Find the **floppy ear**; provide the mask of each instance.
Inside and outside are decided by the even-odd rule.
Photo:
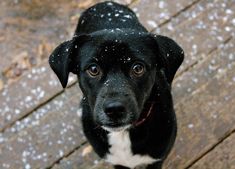
[[[76,64],[74,59],[78,53],[77,51],[80,46],[81,46],[81,42],[85,42],[83,41],[89,36],[85,35],[82,35],[78,36],[74,36],[72,40],[66,41],[61,44],[58,47],[57,46],[49,57],[49,62],[50,66],[55,73],[59,79],[63,87],[64,88],[65,88],[68,82],[69,71],[70,72],[77,73],[77,69],[78,70],[75,64]]]
[[[169,38],[164,36],[156,35],[154,37],[157,43],[159,52],[160,52],[159,58],[161,61],[163,65],[164,71],[165,72],[168,83],[171,84],[175,75],[177,70],[182,63],[184,58],[184,52],[182,49],[176,42]]]

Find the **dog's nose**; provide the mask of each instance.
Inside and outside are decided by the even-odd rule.
[[[126,109],[125,110],[125,106],[123,105],[124,104],[118,101],[113,101],[111,102],[106,102],[104,105],[104,111],[108,117],[115,119],[117,119],[123,117],[124,114]]]

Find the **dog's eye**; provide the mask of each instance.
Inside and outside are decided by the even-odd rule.
[[[131,71],[131,75],[136,77],[140,77],[141,76],[145,73],[145,69],[144,65],[140,63],[137,63],[133,65]]]
[[[91,65],[90,65],[86,71],[90,77],[94,77],[92,78],[99,76],[101,72],[101,70],[99,66],[95,64]]]

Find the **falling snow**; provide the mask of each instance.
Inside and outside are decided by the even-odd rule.
[[[192,124],[188,124],[188,128],[191,129],[195,126]]]
[[[157,27],[157,25],[155,21],[149,20],[148,19],[147,24],[153,28]]]
[[[61,86],[58,80],[48,66],[41,66],[33,68],[23,76],[19,84],[10,88],[7,87],[2,90],[0,95],[3,101],[0,104],[0,118],[1,120],[0,127],[10,124],[8,122],[16,121],[0,135],[0,144],[5,147],[1,151],[10,156],[13,152],[19,154],[19,159],[15,160],[18,164],[22,164],[23,168],[28,169],[34,168],[32,164],[45,162],[52,156],[54,151],[59,158],[70,152],[74,146],[80,144],[79,139],[85,140],[84,136],[81,131],[80,120],[82,113],[78,106],[78,96],[77,88],[71,92],[61,94],[50,101],[45,105],[41,105],[38,109],[38,105],[48,100],[52,94],[61,92]],[[228,1],[218,1],[214,3],[210,2],[204,7],[199,2],[192,8],[181,13],[169,22],[158,28],[159,23],[170,18],[172,14],[167,7],[168,5],[166,1],[157,1],[157,7],[162,10],[154,15],[155,18],[146,16],[146,25],[152,28],[156,28],[157,32],[170,36],[182,45],[185,50],[186,58],[183,67],[187,69],[187,65],[195,64],[194,68],[196,72],[191,71],[190,77],[188,72],[182,73],[182,80],[178,76],[173,88],[177,90],[176,97],[181,98],[177,95],[189,95],[194,92],[196,87],[211,82],[214,77],[225,78],[229,79],[228,85],[235,85],[235,76],[226,76],[229,72],[225,70],[234,70],[234,56],[233,51],[227,54],[227,50],[234,49],[234,45],[228,45],[232,40],[228,41],[226,45],[222,44],[230,37],[226,35],[234,35],[235,20],[233,17],[234,11],[228,8]],[[124,11],[119,10],[111,14],[100,14],[101,18],[107,17],[108,21],[112,21],[113,16],[120,18],[121,22],[126,22],[134,16],[124,14]],[[203,64],[205,59],[211,59],[209,63],[201,70],[195,69],[198,65]],[[210,107],[216,107],[220,102],[211,100],[206,103]],[[228,93],[220,98],[228,102],[233,98]],[[210,115],[213,120],[220,118],[219,112],[213,112]],[[11,168],[12,164],[5,162],[0,164],[0,168]],[[185,128],[194,129],[196,124],[188,123]],[[208,51],[218,52],[215,57],[208,56]],[[175,1],[176,9],[182,9],[182,4]],[[134,8],[135,13],[136,11],[142,18],[143,14],[139,8]],[[73,83],[77,79],[71,76],[68,82]],[[131,57],[127,57],[123,62],[131,61]],[[14,143],[19,147],[16,147],[12,144],[7,145],[4,143]],[[58,38],[65,39],[64,35],[59,35]],[[203,40],[199,39],[200,35],[204,35]],[[77,102],[72,104],[77,106],[74,107],[68,102]],[[94,159],[94,165],[100,162]],[[200,14],[205,11],[208,12],[204,15]],[[186,78],[188,83],[182,83]],[[112,1],[107,4],[113,6]],[[40,150],[39,144],[44,147]],[[183,142],[185,138],[178,139]],[[110,84],[106,80],[105,85]],[[84,24],[84,19],[80,24]],[[69,53],[69,48],[65,50]],[[29,114],[24,114],[27,112],[32,112]],[[17,149],[22,146],[22,150]],[[178,154],[177,158],[182,158]],[[28,162],[33,159],[33,163]],[[75,44],[74,48],[79,47]],[[188,21],[182,23],[182,20]],[[190,27],[187,26],[190,21]],[[215,55],[213,52],[209,55]],[[197,60],[197,64],[193,61]],[[222,79],[219,83],[223,83]],[[94,12],[97,9],[93,8]],[[25,118],[21,119],[24,115]],[[121,29],[115,29],[121,31]],[[11,139],[17,137],[16,139]]]

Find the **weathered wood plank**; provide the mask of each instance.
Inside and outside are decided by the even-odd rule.
[[[235,2],[234,1],[230,1],[222,0],[221,1],[217,0],[200,0],[198,1],[192,5],[191,5],[186,9],[182,11],[175,16],[171,17],[169,21],[163,24],[158,26],[154,31],[159,34],[169,34],[177,29],[177,26],[183,25],[190,21],[197,19],[199,16],[208,11],[211,11],[212,9],[221,8],[228,9],[227,11],[230,15],[233,14],[230,9],[231,5]],[[209,15],[208,14],[208,18],[211,20],[215,19],[216,17],[217,16]],[[223,21],[227,21],[229,19],[225,17]]]
[[[80,148],[67,158],[65,158],[59,162],[59,163],[54,166],[53,165],[53,169],[82,169],[91,168],[93,165],[98,166],[104,163],[102,163],[102,162],[96,154],[90,149],[90,145],[88,144],[86,144]]]
[[[228,53],[222,50],[219,56],[224,58],[229,66],[222,69],[218,69],[217,73],[213,77],[208,76],[208,82],[203,85],[200,89],[194,92],[190,96],[178,103],[176,110],[178,118],[178,122],[179,130],[177,139],[176,144],[172,153],[168,160],[167,168],[183,168],[190,164],[193,160],[199,157],[228,133],[235,129],[235,118],[233,113],[235,110],[234,102],[235,104],[235,90],[234,92],[235,83],[234,79],[235,61],[229,59],[230,52]],[[230,43],[232,44],[230,48],[234,48],[234,40]],[[214,58],[218,57],[218,55],[214,55]],[[186,78],[184,82],[188,82]]]
[[[191,66],[195,64],[200,60],[204,59],[210,52],[216,49],[219,45],[227,40],[230,36],[234,36],[235,29],[234,28],[234,23],[233,18],[235,17],[235,13],[231,11],[235,11],[235,3],[232,1],[217,1],[214,3],[212,2],[207,5],[210,6],[204,10],[200,15],[196,15],[195,18],[189,20],[182,23],[177,26],[172,28],[170,24],[164,26],[164,27],[154,31],[156,33],[160,33],[170,37],[177,41],[183,48],[185,52],[185,60],[179,71],[181,73]]]
[[[7,86],[10,81],[15,81],[26,72],[37,65],[38,65],[48,57],[55,45],[69,38],[73,34],[72,30],[76,24],[74,16],[79,16],[81,10],[74,4],[78,3],[73,1],[69,2],[65,0],[58,0],[57,3],[53,3],[49,0],[40,1],[38,0],[33,0],[29,1],[0,1],[0,39],[0,57],[1,55],[0,70],[1,78]]]
[[[200,90],[202,86],[203,86],[210,81],[210,78],[214,76],[220,72],[222,72],[226,69],[232,68],[231,67],[231,62],[232,64],[235,60],[234,55],[234,43],[235,43],[234,39],[233,39],[226,44],[220,44],[220,47],[215,51],[211,54],[207,56],[204,60],[200,60],[196,66],[196,67],[191,69],[191,70],[184,73],[173,81],[173,94],[176,105],[180,103],[180,101],[185,100],[193,94],[194,94]]]
[[[98,164],[91,167],[93,169],[113,169],[113,167],[109,164],[103,161],[100,161]],[[78,167],[78,169],[79,169],[79,168]]]
[[[142,24],[146,26],[149,31],[154,29],[155,28],[159,25],[170,19],[170,18],[189,6],[198,1],[199,0],[183,0],[175,2],[176,1],[166,0],[162,1],[148,0],[140,0],[135,3],[132,4],[131,7],[137,14]]]
[[[27,116],[17,121],[8,128],[5,129],[3,133],[0,133],[0,141],[1,139],[0,143],[3,144],[7,143],[8,140],[12,137],[20,132],[25,129],[28,128],[39,125],[39,121],[43,121],[41,120],[46,117],[51,112],[55,111],[59,111],[64,105],[68,104],[69,100],[70,99],[76,97],[76,93],[78,92],[78,97],[79,95],[79,91],[76,89],[79,87],[74,86],[68,89],[71,89],[69,90],[65,90],[64,93],[61,94],[56,97],[52,100],[50,101],[46,104],[37,109]],[[78,107],[79,100],[78,102],[77,100],[77,104],[74,104],[73,107],[76,108]]]
[[[235,120],[231,112],[235,111],[234,103],[235,104],[234,100],[230,100],[223,106],[221,106],[217,109],[210,109],[206,108],[203,111],[204,106],[200,107],[199,111],[189,112],[191,113],[198,113],[197,115],[193,115],[189,117],[187,113],[181,111],[190,111],[184,107],[176,111],[182,113],[182,117],[183,116],[188,116],[183,118],[179,118],[179,124],[178,137],[174,148],[171,154],[166,162],[165,168],[173,169],[178,168],[185,168],[199,158],[205,153],[209,150],[215,145],[228,133],[232,132],[235,128],[234,124]],[[199,107],[198,105],[194,106],[194,104],[192,109],[195,109]],[[192,105],[193,100],[189,103]],[[210,114],[208,118],[206,114]],[[201,105],[203,101],[199,103]],[[224,115],[226,117],[220,117]]]
[[[198,16],[202,14],[205,11],[211,8],[211,3],[218,3],[217,0],[201,0],[197,1],[191,5],[186,9],[178,13],[174,16],[169,19],[168,22],[161,24],[157,26],[159,27],[155,28],[155,32],[156,32],[159,34],[170,34],[165,32],[170,32],[175,30],[176,29],[178,25],[182,24],[194,19]]]
[[[235,135],[234,133],[230,136],[219,145],[210,152],[199,161],[191,167],[189,168],[192,169],[214,169],[212,168],[221,169],[234,169],[235,167]]]
[[[50,68],[47,62],[44,62],[41,66],[34,68],[28,73],[24,75],[18,82],[4,88],[0,95],[0,131],[2,131],[16,121],[21,118],[25,116],[43,103],[44,103],[60,92],[62,92],[62,88],[56,76]],[[70,84],[74,82],[76,78],[74,76],[70,76]]]
[[[15,122],[17,123],[0,135],[0,168],[8,168],[7,165],[10,168],[26,168],[30,166],[33,168],[46,168],[54,164],[58,160],[78,147],[86,141],[81,129],[80,118],[79,116],[80,114],[78,107],[81,96],[77,86],[72,87],[72,88],[56,98],[52,100],[46,105],[35,111],[31,114],[21,121]]]

